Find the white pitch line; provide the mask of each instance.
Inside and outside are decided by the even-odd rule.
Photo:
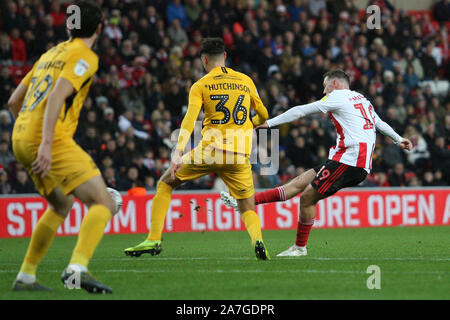
[[[325,273],[348,274],[366,274],[366,271],[342,270],[332,270],[334,269],[326,270],[309,269],[303,270],[256,270],[246,269],[238,270],[234,269],[230,270],[224,270],[220,269],[214,270],[204,270],[199,269],[190,271],[188,272],[203,273]],[[108,269],[104,270],[96,270],[95,273],[146,273],[150,274],[155,273],[186,273],[186,270],[144,270],[122,269]],[[430,274],[445,275],[450,274],[449,272],[441,271],[419,271],[403,272],[391,271],[393,272],[384,271],[383,274]],[[60,273],[62,270],[41,270],[40,273]],[[17,270],[0,270],[0,273],[17,273]]]
[[[360,260],[365,261],[380,261],[378,260],[387,261],[450,261],[450,258],[420,258],[416,257],[394,258],[374,258],[362,257],[358,258],[332,257],[300,257],[302,258],[294,257],[285,257],[281,258],[277,258],[271,261],[294,260],[292,259],[303,260],[314,260],[337,261],[356,261]],[[255,258],[247,257],[157,257],[153,258],[137,258],[134,260],[156,261],[160,260],[165,261],[196,260],[255,260]],[[93,260],[121,261],[130,260],[136,257],[125,257],[123,258],[94,258]],[[58,261],[56,260],[46,260],[49,261]]]

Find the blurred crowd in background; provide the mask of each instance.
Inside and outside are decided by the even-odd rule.
[[[103,29],[95,50],[99,57],[99,69],[81,113],[75,140],[95,159],[109,186],[124,191],[134,187],[144,187],[149,191],[153,191],[159,178],[169,164],[174,139],[171,135],[179,126],[186,111],[190,86],[205,74],[198,54],[202,37],[217,36],[224,38],[228,54],[227,66],[247,74],[252,78],[271,117],[278,115],[293,106],[317,100],[323,97],[323,73],[334,68],[341,68],[351,76],[351,88],[365,95],[372,103],[377,113],[401,135],[410,139],[414,145],[412,152],[405,152],[379,133],[373,157],[373,171],[361,186],[448,186],[450,179],[450,106],[449,91],[450,67],[449,61],[450,1],[439,1],[427,11],[410,12],[393,7],[387,0],[369,1],[381,8],[381,29],[369,29],[366,21],[369,15],[356,8],[354,1],[296,0],[253,1],[229,0],[175,0],[169,1],[147,0],[100,0],[104,14]],[[16,162],[11,149],[11,134],[14,122],[6,104],[13,90],[43,52],[69,37],[65,28],[66,6],[56,1],[30,0],[6,0],[0,2],[0,194],[36,192],[32,182],[20,164]],[[278,175],[260,175],[262,166],[257,163],[253,165],[255,188],[267,188],[283,183],[327,159],[329,147],[335,144],[335,130],[327,115],[316,115],[280,127],[280,163]],[[222,189],[224,183],[213,174],[183,185],[180,189]]]

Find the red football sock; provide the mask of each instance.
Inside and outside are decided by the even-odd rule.
[[[271,202],[284,201],[286,200],[286,193],[283,186],[281,186],[262,192],[256,193],[255,196],[255,205]]]
[[[306,246],[309,237],[310,231],[314,223],[314,219],[309,219],[311,220],[299,221],[298,223],[297,230],[296,245],[302,247]]]

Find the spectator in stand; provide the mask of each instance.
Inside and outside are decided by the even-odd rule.
[[[8,174],[4,168],[0,165],[0,194],[11,194],[12,192],[12,187],[9,181]]]
[[[427,144],[423,136],[418,133],[416,129],[412,126],[408,126],[405,131],[403,136],[412,141],[413,147],[411,151],[405,152],[407,155],[407,159],[410,165],[422,170],[429,166],[427,161],[430,155]]]
[[[107,36],[117,44],[118,44],[122,41],[123,35],[121,28],[119,27],[120,17],[120,11],[118,11],[114,10],[113,13],[113,17],[109,19],[108,23],[106,26],[104,31]]]
[[[144,185],[147,191],[152,192],[154,192],[156,190],[156,186],[155,179],[153,176],[150,175],[145,177],[145,181]]]
[[[108,187],[116,189],[120,189],[120,187],[118,183],[118,180],[115,171],[116,170],[112,167],[107,167],[101,172],[103,172],[103,176]]]
[[[312,1],[308,1],[309,7],[308,6],[309,12],[313,18],[318,18],[322,10],[326,9],[326,1],[324,0],[316,0]]]
[[[384,141],[385,146],[384,144],[382,151],[382,156],[383,164],[385,171],[386,171],[395,166],[395,164],[404,162],[403,161],[403,156],[400,148],[392,142],[392,140],[385,136]]]
[[[119,123],[118,125],[122,133],[123,132],[131,132],[135,136],[139,138],[144,140],[149,138],[149,134],[147,132],[134,129],[132,125],[132,121],[134,120],[134,115],[132,111],[131,110],[127,110],[123,115],[119,116]]]
[[[433,186],[435,185],[434,176],[432,172],[428,171],[426,171],[423,175],[423,186]]]
[[[6,1],[5,10],[3,13],[2,22],[4,30],[8,33],[10,33],[13,28],[16,28],[20,30],[22,29],[25,23],[21,15],[18,10],[18,6],[16,2],[11,0]]]
[[[13,193],[20,194],[33,193],[37,193],[33,183],[30,180],[25,170],[21,169],[16,172],[16,181],[13,186]]]
[[[394,166],[394,170],[389,174],[388,181],[389,185],[393,187],[403,187],[407,185],[406,175],[405,175],[403,163],[399,162]]]
[[[12,59],[14,62],[21,63],[25,63],[27,59],[26,56],[26,52],[25,43],[21,37],[20,36],[20,31],[18,28],[14,28],[13,30],[12,28],[10,39],[11,43]]]
[[[139,181],[139,170],[134,166],[130,166],[127,171],[127,174],[125,178],[121,179],[120,188],[122,190],[128,190],[132,188],[133,187],[133,183],[137,183],[135,182]]]
[[[191,23],[194,24],[199,18],[202,11],[202,6],[200,5],[198,0],[186,0],[185,9],[186,15]]]
[[[295,143],[294,147],[288,150],[288,156],[292,159],[292,163],[297,167],[304,167],[308,168],[312,166],[314,162],[313,155],[310,146],[306,144],[305,138],[303,136],[299,136],[295,139]]]
[[[0,166],[4,169],[9,170],[10,166],[11,163],[15,161],[15,158],[12,152],[9,148],[9,144],[8,140],[1,140],[0,143]]]
[[[450,19],[450,1],[448,0],[441,0],[435,4],[434,9],[434,17],[435,17],[437,21],[449,21]]]
[[[182,28],[180,24],[180,20],[176,18],[175,17],[172,21],[172,25],[168,28],[168,35],[170,39],[173,46],[180,46],[184,49],[188,43],[189,40],[186,31]]]
[[[180,21],[181,25],[183,28],[187,28],[190,26],[190,22],[188,18],[184,7],[180,0],[172,0],[167,6],[166,13],[169,24],[172,24],[173,19],[177,19]]]
[[[303,6],[302,0],[293,0],[291,4],[289,5],[288,10],[291,22],[292,21],[299,21],[299,16],[305,9]]]
[[[10,112],[6,110],[1,110],[0,113],[0,132],[9,132],[10,134],[12,133],[13,125],[11,118]]]
[[[421,59],[421,63],[423,67],[424,71],[424,79],[422,80],[433,80],[438,74],[439,69],[436,61],[434,57],[433,58],[433,53],[432,51],[434,46],[433,42],[431,42],[426,46],[426,50]]]
[[[447,177],[450,178],[449,173],[450,175],[450,149],[446,145],[444,135],[436,138],[430,148],[430,153],[431,165],[434,170],[439,170],[447,173]]]
[[[421,64],[420,60],[415,57],[412,49],[408,47],[409,48],[405,49],[405,53],[404,57],[400,62],[399,64],[401,72],[404,73],[408,67],[412,67],[413,73],[415,75],[420,79],[422,79],[424,74],[423,68]]]
[[[439,170],[434,173],[434,182],[435,186],[448,186],[449,184],[448,182],[450,179],[446,179],[443,176],[443,175],[442,171]]]
[[[88,128],[87,126],[85,137],[81,140],[81,144],[86,152],[90,154],[92,158],[96,161],[98,160],[98,155],[100,148],[100,140],[97,133],[97,128],[94,126],[89,126]]]
[[[100,129],[101,132],[109,132],[114,138],[119,132],[119,128],[116,121],[114,117],[114,109],[110,107],[108,107],[104,110],[103,114],[103,117],[101,118]]]

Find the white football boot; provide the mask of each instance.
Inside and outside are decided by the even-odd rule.
[[[220,194],[221,198],[225,205],[226,205],[235,209],[236,212],[239,212],[237,202],[237,200],[227,192],[223,191]]]
[[[305,256],[307,255],[307,251],[306,247],[307,246],[303,247],[298,246],[295,244],[286,250],[278,254],[277,257],[292,257]]]

